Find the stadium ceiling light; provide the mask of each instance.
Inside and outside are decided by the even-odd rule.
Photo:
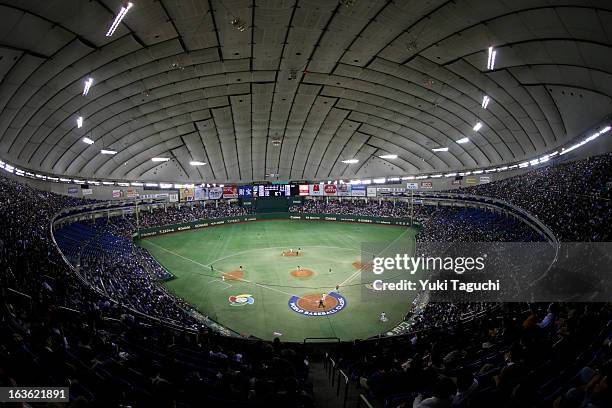
[[[117,154],[117,152],[113,150],[107,150],[103,149],[99,151],[101,152],[100,153],[104,155],[113,155]]]
[[[206,163],[205,162],[197,161],[191,161],[188,163],[192,166],[199,166],[206,165]]]
[[[394,154],[386,154],[384,155],[380,155],[379,158],[386,159],[397,159],[398,155]]]
[[[469,142],[469,138],[467,137],[463,137],[465,138],[462,138],[456,141],[456,143],[460,144],[464,144],[468,142]]]
[[[94,141],[91,139],[87,137],[85,137],[81,140],[85,143],[89,145],[94,144]]]
[[[169,158],[161,157],[155,157],[151,159],[151,161],[156,162],[166,162],[170,160]]]
[[[566,149],[567,148],[563,148],[559,155],[563,155],[572,151],[597,138],[603,134],[607,133],[612,128],[609,126],[604,127],[604,128],[578,143],[573,145]]]
[[[488,54],[487,69],[492,70],[494,69],[496,56],[496,51],[491,45],[488,50]]]
[[[93,83],[93,79],[94,78],[90,77],[84,82],[83,96],[87,96],[91,87]]]
[[[126,5],[122,6],[119,12],[115,18],[109,29],[106,34],[107,38],[113,35],[118,26],[121,22],[129,10],[133,5],[133,3],[129,2]]]
[[[145,186],[148,187],[158,187],[158,184],[156,183],[145,183]]]
[[[482,127],[483,126],[481,122],[479,122],[475,124],[473,128],[474,131],[479,131]]]
[[[165,189],[172,188],[172,184],[170,183],[160,183],[160,188]]]
[[[349,159],[345,160],[342,160],[342,163],[347,164],[354,164],[359,162],[359,160],[357,159]]]
[[[385,178],[376,178],[378,179],[373,179],[373,183],[378,184],[383,184],[387,181],[386,180]]]
[[[481,105],[483,109],[487,109],[487,107],[490,101],[490,99],[486,94],[485,96],[484,94],[482,103]]]
[[[415,179],[415,176],[409,176],[405,177],[402,177],[402,180],[411,180]]]
[[[529,162],[524,162],[519,164],[519,168],[524,168],[529,166]]]
[[[143,183],[139,182],[131,182],[130,185],[133,186],[143,186]]]
[[[438,178],[442,177],[442,174],[434,174],[436,175],[431,175],[430,178]]]
[[[445,152],[449,150],[449,148],[447,147],[443,147],[439,148],[433,148],[432,151],[435,152]]]
[[[79,117],[78,116],[76,120],[77,126],[77,128],[81,128],[83,125],[83,118],[84,117],[80,116]]]
[[[474,174],[482,174],[483,172],[483,170],[477,170],[472,173]]]
[[[453,177],[457,176],[457,173],[449,173],[444,175],[446,176],[444,177]]]
[[[128,187],[129,185],[129,183],[122,182],[118,182],[117,185],[119,186]]]
[[[104,185],[113,185],[116,183],[112,182],[104,181],[101,183]]]
[[[400,178],[398,177],[391,177],[393,178],[389,178],[388,181],[400,181]]]

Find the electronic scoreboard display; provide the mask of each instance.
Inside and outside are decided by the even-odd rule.
[[[261,185],[253,186],[254,188],[253,195],[259,197],[282,197],[291,195],[291,186],[287,184],[272,184],[268,185]]]
[[[254,186],[248,185],[238,186],[238,197],[241,198],[249,198],[253,197],[253,190]]]

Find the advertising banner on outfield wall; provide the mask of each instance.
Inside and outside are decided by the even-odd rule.
[[[138,195],[137,190],[134,188],[128,188],[127,191],[127,197],[130,198],[136,198]]]
[[[208,197],[208,199],[213,200],[221,199],[223,196],[223,188],[221,187],[211,187],[207,189]]]
[[[206,189],[201,187],[196,187],[194,191],[194,198],[196,201],[200,201],[205,200],[208,198],[206,193]]]
[[[480,183],[482,184],[486,184],[491,182],[491,177],[489,176],[480,176]]]
[[[300,185],[299,186],[299,196],[308,196],[309,194],[310,186],[306,184],[302,184]]]
[[[115,198],[120,198],[122,195],[122,190],[112,190],[112,197]]]
[[[324,193],[324,187],[323,183],[319,183],[321,184],[313,184],[309,186],[309,195],[314,196],[322,196]]]
[[[340,196],[350,196],[351,194],[351,185],[349,184],[339,184],[337,187],[337,195]]]
[[[351,185],[351,196],[358,197],[365,197],[366,195],[366,186],[364,185],[355,184]]]
[[[478,181],[477,180],[475,177],[469,177],[465,179],[465,184],[472,185],[477,184]]]
[[[432,189],[433,187],[433,183],[429,181],[425,181],[421,182],[421,188],[424,189]]]
[[[238,189],[236,185],[232,185],[228,186],[224,186],[223,189],[223,198],[237,198],[238,196]]]
[[[173,194],[169,194],[169,201],[172,202],[178,202],[178,193],[171,193]]]
[[[337,190],[336,185],[332,184],[325,184],[324,187],[324,192],[326,196],[335,196],[337,192]]]
[[[367,187],[367,197],[376,197],[377,193],[377,188],[375,187]]]
[[[193,188],[184,188],[179,190],[180,200],[180,202],[187,202],[194,201],[195,195],[195,189]]]
[[[418,183],[412,182],[410,182],[406,184],[406,188],[409,190],[417,190],[418,188]]]

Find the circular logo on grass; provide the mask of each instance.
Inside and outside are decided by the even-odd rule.
[[[247,305],[254,304],[255,301],[252,295],[248,294],[239,294],[241,295],[230,296],[228,299],[230,303],[231,306],[243,306]]]
[[[288,304],[289,308],[295,312],[307,316],[327,316],[335,314],[339,312],[345,308],[347,303],[346,299],[340,294],[336,292],[331,292],[327,294],[309,294],[301,296],[293,296],[289,299]]]

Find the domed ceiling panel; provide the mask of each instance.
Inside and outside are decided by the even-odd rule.
[[[0,8],[0,158],[26,170],[86,179],[196,182],[246,182],[264,180],[320,180],[460,171],[519,162],[560,147],[601,121],[612,112],[612,4],[607,1],[403,0],[134,0],[111,37],[106,35],[125,2],[120,0],[4,0]],[[94,81],[84,96],[84,84],[90,77]]]

